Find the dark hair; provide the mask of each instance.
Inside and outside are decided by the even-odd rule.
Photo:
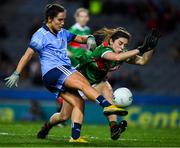
[[[58,13],[66,11],[65,10],[65,8],[59,4],[55,4],[57,3],[53,4],[48,4],[45,9],[45,22],[49,21],[48,20],[48,18],[49,16],[51,20],[52,19],[58,15]]]
[[[123,27],[123,29],[121,28],[122,29],[118,29],[115,33],[112,34],[110,38],[114,41],[113,42],[117,39],[123,37],[128,39],[129,40],[131,36],[129,33],[128,31],[127,33],[127,29],[126,31]]]
[[[111,39],[113,40],[113,42],[117,39],[123,37],[128,39],[128,41],[131,37],[131,35],[125,28],[121,27],[113,29],[105,28],[105,27],[95,32],[94,35],[97,39],[99,43],[105,41],[109,42],[110,38]]]

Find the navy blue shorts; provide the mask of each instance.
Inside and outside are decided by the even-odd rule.
[[[68,66],[62,66],[62,65],[52,69],[46,73],[43,77],[43,82],[46,88],[51,92],[56,95],[57,98],[59,96],[61,92],[65,91],[64,82],[72,73],[76,72],[76,69],[72,67]]]

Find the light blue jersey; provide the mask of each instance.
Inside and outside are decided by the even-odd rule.
[[[67,46],[68,42],[72,41],[75,37],[75,35],[71,33],[67,30],[62,28],[56,35],[52,33],[46,25],[45,25],[36,31],[32,37],[29,47],[31,48],[38,53],[40,59],[42,75],[44,76],[46,73],[52,69],[62,65],[65,66],[71,66],[71,63],[69,58],[67,54]]]

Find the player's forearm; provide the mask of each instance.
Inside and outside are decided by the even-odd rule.
[[[24,68],[30,60],[32,58],[33,54],[34,53],[32,49],[28,48],[27,50],[20,60],[17,66],[16,71],[20,74]]]
[[[17,66],[16,71],[20,74],[29,61],[30,59],[31,58],[27,57],[24,55],[20,60]]]
[[[142,59],[143,65],[147,64],[151,59],[153,54],[153,50],[149,50],[151,51],[146,52],[142,55]]]
[[[116,60],[118,61],[122,61],[127,60],[127,59],[137,55],[137,53],[138,55],[140,51],[138,49],[134,49],[134,50],[129,51],[122,53],[121,53],[118,55],[117,56]]]
[[[85,43],[83,44],[87,43],[87,41],[88,37],[84,36],[76,36],[75,41],[81,43]]]

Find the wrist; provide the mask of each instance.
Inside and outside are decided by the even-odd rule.
[[[15,70],[13,74],[20,76],[20,73]]]
[[[88,35],[87,39],[91,38],[94,39],[96,38],[92,35]]]
[[[136,50],[137,54],[141,53],[140,52],[140,49],[138,47]]]

